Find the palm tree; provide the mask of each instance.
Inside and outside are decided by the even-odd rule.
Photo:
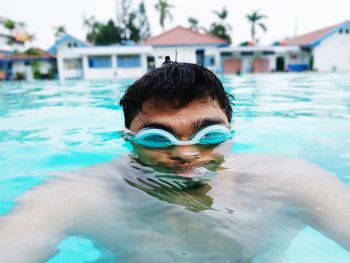
[[[61,25],[54,27],[54,31],[55,30],[54,34],[57,40],[61,39],[66,33],[66,31],[65,26]]]
[[[224,39],[227,40],[228,43],[231,43],[231,40],[230,33],[232,29],[231,25],[225,22],[228,15],[228,9],[227,11],[226,7],[223,7],[222,11],[213,11],[214,14],[216,14],[219,20],[218,22],[213,22],[210,27],[208,32],[213,35]]]
[[[163,24],[168,17],[170,21],[172,20],[172,16],[169,10],[175,6],[169,4],[167,1],[168,0],[158,0],[158,2],[155,6],[156,10],[159,12],[160,16],[160,24],[163,30],[164,30],[165,25]]]
[[[148,19],[146,12],[144,1],[143,0],[139,3],[138,10],[138,15],[140,31],[140,36],[141,40],[143,40],[150,37],[151,33],[150,31],[150,27]]]
[[[199,31],[199,30],[198,26],[199,22],[198,20],[192,17],[190,17],[189,16],[188,21],[190,25],[190,28],[195,31]]]
[[[213,13],[217,15],[219,19],[223,22],[226,18],[228,15],[228,9],[227,11],[226,7],[223,7],[222,11],[221,12],[219,11],[213,11]]]
[[[267,27],[266,26],[263,22],[259,22],[262,20],[267,18],[267,16],[262,14],[259,14],[259,11],[255,11],[250,14],[246,15],[247,20],[251,23],[251,40],[256,41],[257,43],[258,39],[256,39],[256,28],[257,24],[265,33],[267,31]]]
[[[100,30],[101,26],[102,26],[100,22],[96,21],[95,17],[93,16],[87,17],[83,16],[83,27],[87,29],[87,31],[86,40],[91,43],[95,43],[97,35]]]

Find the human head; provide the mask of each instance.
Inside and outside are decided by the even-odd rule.
[[[227,125],[231,121],[232,111],[230,97],[225,91],[222,84],[212,71],[196,64],[172,62],[163,63],[163,66],[148,73],[134,83],[129,87],[120,101],[120,105],[123,107],[126,127],[135,133],[144,128],[149,127],[162,128],[169,131],[182,140],[187,140],[198,130],[206,126],[213,124],[222,124]],[[159,166],[164,166],[174,170],[188,170],[197,165],[222,160],[221,156],[213,152],[213,147],[193,146],[183,146],[171,147],[171,149],[148,149],[134,144],[134,150],[140,159],[149,163],[154,163]]]
[[[221,82],[214,73],[202,66],[196,64],[171,62],[164,63],[162,67],[156,69],[146,74],[131,85],[126,91],[119,104],[123,107],[126,128],[130,129],[131,124],[138,113],[142,111],[143,104],[148,100],[165,101],[175,109],[179,109],[187,105],[194,100],[206,99],[207,98],[217,102],[220,107],[226,115],[229,122],[231,121],[232,111],[230,99],[232,96],[226,93]]]

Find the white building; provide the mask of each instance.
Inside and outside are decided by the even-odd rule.
[[[142,45],[122,46],[118,45],[110,46],[89,46],[85,43],[71,36],[67,35],[48,51],[57,52],[57,62],[59,77],[61,80],[68,79],[123,79],[140,77],[152,67],[155,67],[149,62],[153,60],[153,48],[150,46]]]
[[[303,50],[310,53],[312,57],[311,61],[312,67],[314,70],[326,72],[336,71],[341,72],[350,72],[350,20],[342,23],[306,34],[294,38],[288,39],[285,41],[287,45],[294,46],[299,46]]]

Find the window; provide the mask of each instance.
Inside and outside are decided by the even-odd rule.
[[[343,33],[343,29],[340,29],[339,32],[341,35]]]
[[[63,65],[64,69],[82,69],[82,60],[78,58],[79,59],[64,59],[63,61]]]
[[[119,68],[130,68],[139,67],[141,66],[141,62],[140,57],[139,55],[121,55],[117,56],[117,64]]]
[[[88,59],[89,68],[111,68],[112,66],[111,56],[89,56]]]
[[[206,67],[210,66],[214,66],[215,64],[215,57],[213,56],[205,56],[204,62],[204,66]]]
[[[244,51],[242,53],[241,51],[241,56],[253,56],[254,54],[254,52]]]
[[[349,29],[347,29],[349,28],[345,29],[345,33],[348,34],[349,34]]]
[[[275,53],[275,51],[265,50],[267,51],[263,51],[262,54],[265,56],[274,55]]]
[[[232,57],[233,56],[233,52],[221,52],[221,56],[224,57]]]
[[[292,53],[294,54],[290,54],[290,59],[295,60],[299,59],[298,58],[298,54]]]

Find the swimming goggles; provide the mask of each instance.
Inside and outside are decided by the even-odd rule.
[[[227,141],[233,137],[233,131],[229,129],[224,125],[217,124],[206,127],[202,129],[193,135],[191,139],[187,141],[183,141],[178,139],[172,134],[162,129],[156,128],[146,128],[141,130],[135,134],[128,136],[129,140],[145,147],[152,148],[165,148],[174,145],[193,145],[197,144],[206,145],[212,145],[221,143]]]

